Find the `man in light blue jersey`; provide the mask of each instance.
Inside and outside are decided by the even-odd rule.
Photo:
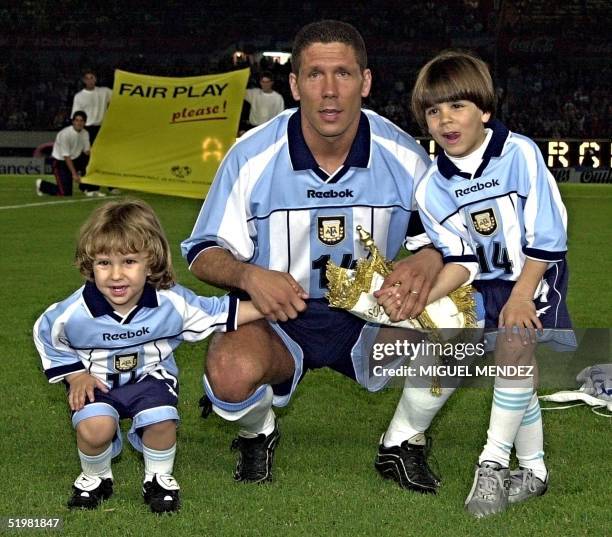
[[[535,143],[526,137],[512,132],[499,122],[492,119],[495,109],[495,93],[488,68],[482,60],[464,52],[446,51],[436,56],[420,70],[412,96],[412,109],[419,124],[428,131],[443,150],[417,187],[416,198],[423,222],[431,239],[444,256],[445,265],[438,278],[450,284],[440,292],[445,293],[471,279],[484,300],[486,340],[495,351],[496,365],[521,367],[526,374],[500,374],[496,377],[487,440],[478,460],[472,488],[465,502],[466,509],[477,518],[503,512],[509,505],[542,495],[548,489],[548,473],[544,460],[542,423],[534,375],[527,373],[536,367],[535,350],[536,341],[549,343],[558,350],[574,350],[576,342],[566,304],[568,273],[565,259],[567,216],[556,183]],[[510,454],[514,445],[520,468],[509,472]]]
[[[44,372],[51,383],[62,382],[66,383],[82,472],[75,481],[68,507],[93,509],[114,492],[111,460],[122,450],[122,436],[118,420],[128,418],[133,422],[127,438],[143,454],[145,470],[143,489],[144,500],[154,512],[176,511],[179,507],[179,486],[172,475],[176,448],[177,405],[179,388],[174,351],[183,341],[200,341],[216,330],[235,330],[237,324],[263,318],[249,302],[238,303],[235,298],[201,297],[175,283],[169,246],[157,217],[148,205],[138,200],[121,200],[98,207],[81,229],[76,255],[77,266],[88,281],[69,297],[49,307],[35,323],[34,340],[41,357]]]
[[[359,224],[369,231],[385,256],[394,259],[403,243],[413,251],[429,245],[413,202],[413,187],[430,163],[427,153],[408,135],[379,115],[361,108],[362,99],[369,94],[372,78],[362,37],[351,25],[336,21],[322,21],[305,26],[295,38],[290,88],[300,108],[285,111],[264,125],[248,132],[231,148],[222,163],[190,237],[181,246],[192,272],[201,280],[248,294],[267,320],[244,326],[234,333],[213,338],[209,348],[204,379],[205,392],[216,414],[239,425],[239,435],[234,444],[240,451],[234,478],[238,481],[259,482],[271,479],[272,460],[279,433],[272,405],[285,406],[306,370],[326,366],[368,385],[368,324],[344,311],[330,309],[325,299],[327,261],[349,268],[367,254],[354,231]],[[381,474],[394,479],[402,486],[423,492],[435,492],[439,483],[426,464],[424,432],[440,405],[438,401],[408,400],[416,391],[406,392],[381,443],[376,465]],[[396,265],[382,287],[394,291],[386,309],[393,319],[413,317],[422,311],[433,281],[441,266],[440,255],[433,249],[426,248]]]

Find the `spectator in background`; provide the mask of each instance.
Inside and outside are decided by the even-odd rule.
[[[112,93],[111,89],[107,87],[100,87],[96,86],[97,80],[96,74],[91,70],[85,70],[83,74],[82,80],[84,88],[74,96],[72,108],[72,116],[78,110],[84,111],[87,115],[87,122],[85,127],[89,134],[91,144],[93,145],[101,126],[104,116],[109,105]]]
[[[110,103],[112,92],[110,88],[102,86],[96,86],[97,80],[96,73],[92,70],[88,69],[83,72],[82,80],[84,88],[75,95],[73,100],[72,115],[78,110],[84,111],[87,115],[87,120],[85,128],[89,134],[90,140],[90,144],[93,145],[99,131],[107,109]],[[81,185],[81,190],[95,191],[99,191],[99,186],[89,185]],[[115,194],[119,194],[120,190],[110,187],[109,192]]]
[[[87,119],[87,114],[82,111],[75,111],[72,117],[72,125],[64,128],[57,134],[52,151],[53,170],[56,180],[56,184],[40,179],[36,179],[36,191],[39,196],[47,195],[58,196],[72,196],[73,181],[79,183],[79,188],[89,197],[102,197],[106,195],[99,191],[99,187],[93,187],[97,189],[92,191],[92,185],[80,185],[80,176],[84,174],[90,150],[89,133],[84,129]]]
[[[281,95],[277,92],[273,90],[274,81],[272,75],[269,71],[263,71],[259,77],[260,88],[255,88],[247,89],[245,99],[250,104],[249,127],[255,127],[264,123],[271,119],[283,111],[285,107],[284,101]]]

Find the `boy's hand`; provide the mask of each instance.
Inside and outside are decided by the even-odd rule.
[[[441,255],[435,250],[427,249],[408,257],[394,264],[394,269],[386,278],[381,288],[373,294],[393,322],[416,318],[425,308],[429,294],[435,280],[443,265]]]
[[[90,374],[83,372],[79,372],[68,376],[67,375],[66,380],[70,386],[68,397],[71,410],[77,411],[83,408],[87,399],[91,402],[95,401],[94,390],[96,388],[107,394],[109,390],[103,382]]]
[[[507,337],[508,342],[512,342],[514,328],[517,327],[519,336],[522,340],[524,345],[536,342],[536,335],[535,330],[542,331],[543,327],[541,322],[537,316],[535,305],[532,299],[527,297],[520,297],[511,295],[502,309],[500,313],[498,326]]]

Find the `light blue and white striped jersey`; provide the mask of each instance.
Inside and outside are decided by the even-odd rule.
[[[382,253],[392,259],[405,241],[409,250],[431,243],[421,226],[413,195],[413,184],[423,175],[430,163],[428,155],[414,139],[386,119],[368,110],[362,111],[357,134],[344,164],[330,176],[319,167],[303,137],[299,108],[286,111],[262,126],[247,132],[228,152],[220,167],[190,236],[182,244],[182,252],[190,265],[201,252],[211,247],[224,247],[239,260],[252,263],[271,270],[289,272],[313,298],[323,297],[326,291],[325,266],[330,259],[339,266],[348,267],[367,255],[355,230],[358,225],[371,232]]]
[[[555,180],[548,170],[538,147],[529,138],[511,132],[497,120],[485,125],[493,131],[479,167],[472,176],[460,171],[444,153],[440,154],[417,187],[416,198],[423,224],[434,244],[442,252],[445,262],[459,263],[469,268],[479,264],[477,279],[487,280],[496,279],[516,281],[521,273],[526,257],[549,263],[563,261],[567,248],[567,215]]]
[[[61,302],[51,305],[36,321],[33,332],[35,344],[42,360],[43,369],[49,381],[53,383],[63,380],[67,375],[79,371],[85,371],[101,380],[112,388],[138,379],[155,370],[164,370],[176,377],[178,372],[173,352],[182,341],[201,341],[214,331],[236,330],[238,302],[234,297],[201,297],[178,284],[167,290],[156,290],[147,284],[137,305],[125,318],[119,315],[91,281],[87,283]]]

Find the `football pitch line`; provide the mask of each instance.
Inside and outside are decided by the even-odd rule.
[[[85,202],[96,201],[100,201],[103,199],[99,197],[93,197],[91,198],[87,198],[70,200],[54,201],[43,202],[35,203],[29,203],[17,205],[0,206],[0,210],[13,209],[17,209],[35,207],[50,205],[59,205],[64,204]],[[109,200],[117,196],[108,196]]]

